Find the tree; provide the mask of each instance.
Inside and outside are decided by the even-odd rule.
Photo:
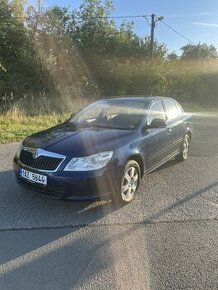
[[[173,52],[167,55],[167,57],[168,60],[172,60],[175,61],[179,59],[179,56],[174,52]]]
[[[0,95],[7,95],[13,93],[15,99],[20,97],[21,95],[30,91],[42,91],[47,88],[46,79],[42,72],[42,66],[39,56],[35,53],[33,40],[30,36],[27,26],[27,22],[24,23],[23,0],[10,1],[6,0],[0,0],[0,8],[1,12],[0,17],[0,69],[1,78],[0,89]]]
[[[200,43],[196,45],[190,44],[186,45],[181,48],[182,52],[181,59],[184,60],[212,60],[217,58],[218,56],[217,50],[216,50],[215,46],[211,45],[207,45],[206,43],[200,44]]]
[[[91,52],[96,52],[101,53],[105,51],[107,44],[113,36],[115,31],[115,26],[114,21],[108,21],[107,16],[109,16],[113,8],[112,4],[110,0],[106,0],[105,5],[99,0],[85,0],[78,10],[74,10],[72,13],[72,18],[70,22],[68,30],[74,42],[79,49],[85,50]]]
[[[114,20],[107,18],[112,15],[113,9],[113,5],[111,0],[107,0],[103,2],[100,0],[84,0],[83,4],[80,6],[79,10],[73,10],[72,17],[69,22],[68,31],[72,38],[75,45],[86,54],[104,55],[106,54],[125,57],[133,57],[137,56],[148,57],[150,56],[150,37],[141,38],[135,34],[133,30],[134,26],[132,22],[123,21],[119,27],[116,24]],[[165,57],[167,51],[165,45],[159,43],[155,40],[154,47],[154,56],[159,57]]]

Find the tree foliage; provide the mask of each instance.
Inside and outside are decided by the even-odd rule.
[[[211,45],[207,45],[206,43],[200,44],[200,43],[196,45],[190,44],[186,44],[188,45],[184,46],[181,48],[182,52],[181,59],[184,60],[212,60],[217,59],[218,55],[215,46]]]
[[[68,99],[72,102],[79,101],[83,96],[96,97],[104,95],[137,94],[171,95],[196,100],[205,100],[209,98],[214,102],[218,101],[217,90],[217,80],[218,70],[216,49],[213,45],[201,44],[194,45],[188,44],[181,48],[182,52],[181,56],[168,52],[166,46],[155,40],[154,45],[154,59],[150,60],[150,52],[151,44],[149,36],[139,37],[134,32],[134,23],[123,21],[119,27],[114,20],[107,17],[111,16],[114,8],[111,0],[84,0],[81,6],[76,10],[56,6],[38,9],[33,6],[28,6],[25,12],[24,0],[0,0],[0,107],[8,100],[9,106],[14,102],[20,102],[25,99],[28,107],[32,101],[33,106],[43,106],[44,99],[51,100],[50,104],[54,104],[54,108],[59,110],[62,105],[69,106]]]
[[[23,1],[13,1],[12,4],[6,0],[0,0],[0,5],[2,14],[0,17],[0,62],[2,67],[1,76],[0,94],[9,94],[14,93],[21,95],[29,91],[40,90],[45,90],[47,85],[45,82],[45,77],[43,74],[43,65],[34,50],[34,45],[24,21],[23,6]]]

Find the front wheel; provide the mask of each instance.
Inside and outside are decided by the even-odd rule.
[[[116,204],[126,204],[132,201],[135,196],[139,183],[140,179],[140,168],[137,162],[133,160],[129,160],[131,161],[128,161],[125,167],[123,175],[120,182],[119,187],[116,193],[114,193],[113,200]]]
[[[187,134],[186,134],[183,141],[181,153],[180,151],[179,155],[176,156],[176,159],[179,161],[183,161],[188,159],[190,146],[190,141],[191,143],[190,136]]]

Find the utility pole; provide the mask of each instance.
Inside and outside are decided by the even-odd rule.
[[[154,14],[152,14],[151,17],[151,37],[150,52],[151,59],[153,58],[154,44],[154,32],[155,26],[158,21],[162,21],[164,18],[163,16],[159,17],[155,17],[157,16]]]
[[[151,37],[150,50],[150,54],[151,58],[153,58],[154,42],[154,37],[155,21],[155,16],[153,13],[151,16]]]
[[[42,5],[42,0],[38,0],[38,11],[39,15],[41,15]]]

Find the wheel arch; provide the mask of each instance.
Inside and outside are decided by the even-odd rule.
[[[140,177],[142,178],[144,174],[144,162],[142,156],[139,154],[135,154],[131,156],[130,157],[128,160],[128,161],[133,160],[137,162],[140,168]]]
[[[189,130],[187,130],[186,133],[189,137],[190,138],[190,142],[192,138],[192,132]]]

